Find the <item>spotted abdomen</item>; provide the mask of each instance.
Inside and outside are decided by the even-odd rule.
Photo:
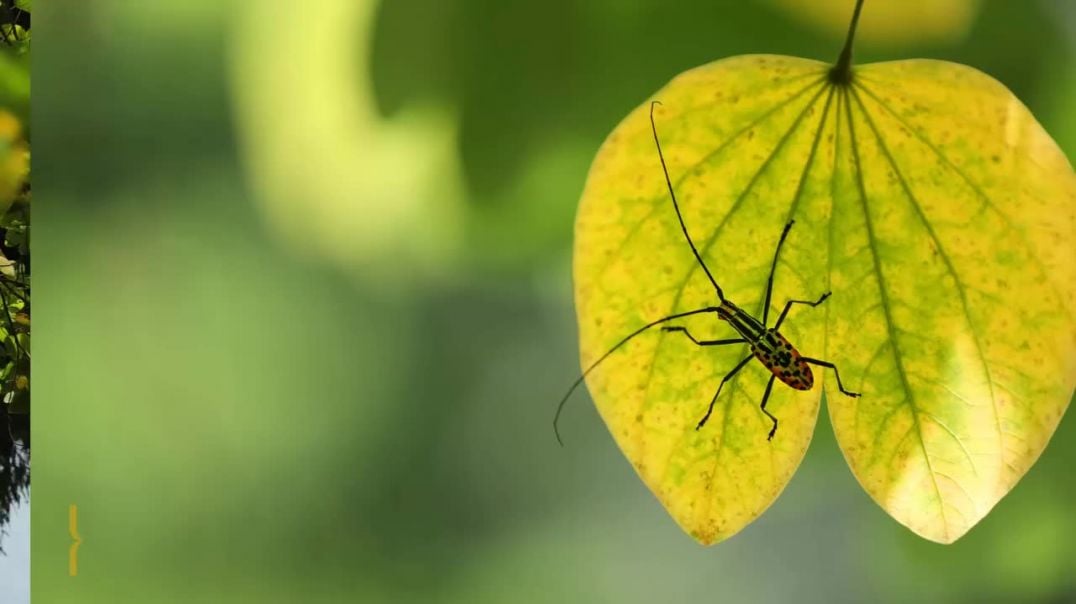
[[[808,364],[804,361],[799,353],[781,334],[769,328],[760,339],[751,346],[754,356],[773,373],[776,377],[789,386],[798,390],[810,390],[813,385],[813,375]]]

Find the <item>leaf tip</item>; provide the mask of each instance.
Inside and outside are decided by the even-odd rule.
[[[696,529],[689,532],[690,536],[700,545],[704,547],[709,547],[723,540],[715,531],[707,531]]]

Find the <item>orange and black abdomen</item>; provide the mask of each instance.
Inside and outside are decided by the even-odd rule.
[[[810,390],[813,385],[813,375],[808,365],[802,358],[798,351],[777,331],[768,328],[758,341],[752,344],[752,350],[755,357],[773,373],[776,377],[789,386],[798,390]]]

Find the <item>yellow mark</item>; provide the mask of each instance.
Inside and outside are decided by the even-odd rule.
[[[72,540],[72,543],[69,549],[69,576],[75,577],[78,573],[78,561],[77,556],[78,548],[82,541],[78,534],[77,523],[78,519],[77,512],[78,512],[76,503],[69,506],[69,534]]]

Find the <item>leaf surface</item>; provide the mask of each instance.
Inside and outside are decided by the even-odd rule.
[[[703,544],[719,542],[745,527],[775,500],[803,458],[816,423],[823,382],[837,439],[859,483],[892,517],[928,539],[949,543],[967,532],[1019,480],[1043,450],[1070,400],[1076,378],[1076,181],[1068,161],[1023,105],[1001,84],[971,68],[944,62],[918,60],[858,66],[851,86],[832,85],[824,63],[788,57],[755,55],[730,58],[683,73],[654,95],[658,132],[687,227],[726,296],[761,320],[768,268],[783,224],[795,219],[776,272],[769,325],[789,299],[813,300],[829,290],[833,296],[818,308],[795,306],[780,330],[804,355],[836,362],[846,388],[864,393],[858,400],[839,393],[832,371],[815,367],[815,389],[797,392],[776,382],[766,408],[781,421],[773,442],[765,440],[771,424],[758,408],[770,372],[754,359],[727,383],[706,426],[694,429],[724,375],[751,352],[746,345],[701,348],[679,334],[650,329],[609,357],[586,381],[599,411],[627,459],[682,528]],[[577,215],[574,272],[582,365],[587,367],[627,334],[660,317],[717,304],[717,297],[679,230],[650,130],[649,101],[631,113],[609,136],[593,164]],[[736,337],[729,325],[708,314],[676,320],[700,340]]]

